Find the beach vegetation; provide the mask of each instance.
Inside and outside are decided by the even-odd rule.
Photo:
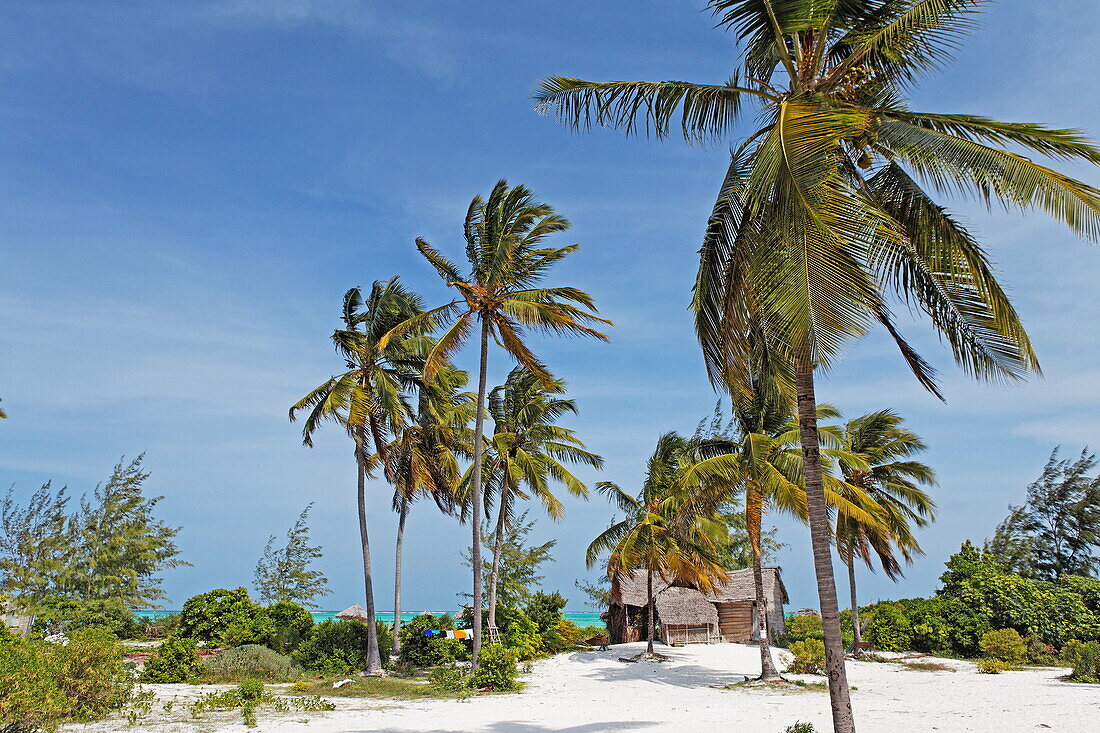
[[[246,588],[241,587],[234,589],[215,589],[188,599],[181,609],[177,625],[174,633],[178,636],[195,639],[204,642],[232,646],[246,644],[263,644],[274,635],[275,630],[271,618],[263,607],[252,601]]]
[[[270,536],[254,572],[254,585],[261,601],[269,604],[279,602],[294,603],[307,608],[316,608],[315,598],[329,594],[328,581],[322,572],[313,567],[314,562],[323,556],[321,545],[310,545],[310,530],[308,522],[308,515],[314,504],[310,503],[304,508],[296,521],[287,531],[285,544],[277,547],[275,534]]]
[[[1011,669],[1012,665],[1005,661],[997,658],[985,657],[977,660],[975,664],[978,672],[982,674],[997,674]]]
[[[1024,664],[1027,660],[1027,646],[1018,632],[1014,629],[997,629],[985,633],[979,643],[980,648],[984,657],[1002,660],[1012,666],[1018,666]]]
[[[296,650],[303,641],[308,638],[314,627],[314,619],[311,613],[300,605],[287,601],[280,601],[267,606],[265,610],[272,628],[272,632],[265,644],[281,654],[289,654]]]
[[[1100,641],[1090,641],[1088,642],[1074,642],[1063,650],[1063,658],[1074,667],[1068,679],[1077,682],[1100,683]]]
[[[54,644],[35,638],[18,637],[0,625],[0,732],[29,733],[41,730],[53,730],[65,722],[92,722],[119,710],[131,699],[135,678],[123,658],[121,646],[116,638],[100,629],[91,628],[73,631],[66,644]]]
[[[592,296],[574,287],[544,287],[540,285],[553,266],[579,249],[577,244],[555,248],[545,246],[546,237],[566,231],[571,225],[549,205],[537,201],[531,191],[522,185],[512,186],[504,179],[498,181],[486,199],[478,195],[471,201],[463,227],[469,271],[465,276],[457,265],[420,237],[415,241],[418,250],[457,297],[450,302],[410,318],[393,330],[379,344],[383,346],[392,338],[438,323],[446,326],[424,361],[423,378],[430,378],[475,333],[480,353],[468,509],[473,520],[471,548],[473,625],[472,662],[476,668],[481,642],[483,596],[482,539],[483,461],[489,350],[490,341],[499,344],[521,365],[549,387],[554,379],[525,341],[525,332],[539,331],[556,335],[607,338],[598,328],[611,323],[599,317]]]
[[[811,723],[805,722],[797,722],[785,728],[784,733],[815,733],[815,728]]]
[[[912,641],[911,625],[904,611],[896,604],[887,602],[875,605],[871,611],[867,625],[867,638],[877,650],[896,652],[910,650]]]
[[[803,641],[792,642],[789,649],[794,656],[788,664],[785,671],[789,673],[804,674],[824,674],[825,651],[824,642],[816,639],[808,639]]]
[[[137,618],[121,599],[111,599],[81,600],[63,597],[45,598],[36,605],[34,630],[41,633],[66,633],[86,628],[99,628],[121,639],[132,639],[138,637],[142,630]]]
[[[202,678],[204,682],[219,683],[240,682],[246,679],[254,679],[272,683],[292,682],[300,676],[302,669],[289,658],[267,647],[259,645],[244,645],[228,649],[203,660]]]
[[[355,620],[329,619],[314,626],[308,635],[290,656],[294,663],[305,669],[326,674],[341,674],[368,669],[368,643],[369,629],[368,624]],[[388,649],[392,642],[389,626],[376,620],[374,636],[383,647]]]
[[[446,664],[433,668],[428,676],[428,684],[434,690],[446,693],[455,693],[470,689],[468,675],[464,669],[453,664]]]
[[[236,687],[224,691],[207,693],[191,704],[189,709],[192,716],[198,718],[206,712],[240,710],[243,724],[250,729],[258,726],[258,712],[264,710],[276,712],[297,712],[330,711],[335,710],[335,705],[317,695],[305,696],[291,696],[277,695],[265,689],[263,682],[256,679],[245,679]]]
[[[517,689],[519,685],[515,654],[512,650],[501,644],[490,643],[483,647],[480,663],[472,673],[469,679],[469,685],[475,689],[487,689],[497,691],[505,691]]]
[[[198,681],[204,673],[204,668],[198,653],[198,645],[194,639],[177,636],[170,636],[161,643],[146,662],[141,677],[141,682],[156,683],[181,683]]]
[[[437,616],[430,614],[420,614],[404,624],[401,629],[402,639],[399,661],[404,665],[421,668],[441,665],[468,659],[469,654],[467,644],[461,640],[425,635],[426,631],[444,632],[455,630],[456,626],[453,618],[448,614]]]

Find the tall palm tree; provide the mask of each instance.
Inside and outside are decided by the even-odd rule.
[[[394,613],[392,654],[400,654],[401,609],[403,544],[407,518],[412,505],[422,498],[431,498],[444,513],[452,513],[456,510],[459,476],[458,457],[469,455],[470,443],[467,426],[473,415],[473,395],[461,391],[467,382],[467,373],[445,365],[426,381],[418,379],[415,386],[416,400],[415,413],[397,429],[388,449],[392,457],[394,484],[393,507],[399,516],[395,544]],[[372,465],[381,459],[377,452],[372,458]]]
[[[732,491],[744,491],[745,521],[750,546],[757,610],[757,635],[761,661],[761,681],[780,680],[770,649],[770,633],[767,623],[767,598],[764,591],[761,541],[763,517],[772,507],[803,522],[809,521],[798,426],[787,403],[768,400],[765,390],[759,390],[753,406],[743,403],[735,408],[732,435],[711,435],[698,439],[696,448],[702,460],[688,470],[684,480],[709,485],[716,504],[732,499]],[[827,504],[837,511],[838,518],[851,518],[868,526],[877,526],[878,509],[869,496],[854,488],[845,486],[836,475],[837,463],[867,468],[860,457],[842,449],[842,437],[839,430],[831,426],[820,426],[819,431],[826,447],[821,451],[825,458],[824,489]],[[839,412],[830,405],[818,405],[817,419],[839,418]]]
[[[535,498],[542,504],[552,519],[561,519],[564,506],[551,490],[551,481],[560,482],[572,495],[588,498],[588,487],[563,464],[581,464],[600,469],[604,463],[602,457],[588,451],[573,430],[554,424],[565,413],[577,413],[575,401],[558,396],[565,393],[565,382],[554,378],[549,387],[536,375],[523,366],[516,366],[509,374],[504,384],[493,389],[489,395],[488,410],[494,422],[493,434],[487,440],[485,457],[487,478],[485,496],[487,511],[495,494],[497,509],[493,553],[488,590],[489,626],[496,626],[497,583],[499,579],[501,547],[517,501]]]
[[[359,289],[354,287],[345,294],[342,315],[344,328],[334,331],[332,338],[338,352],[345,361],[346,371],[330,378],[307,394],[290,408],[289,417],[294,422],[301,411],[306,413],[302,434],[304,444],[312,447],[315,433],[324,422],[333,421],[340,425],[353,440],[357,471],[357,497],[367,619],[367,673],[378,674],[382,668],[377,636],[364,482],[372,473],[372,454],[377,454],[377,461],[390,483],[397,483],[388,446],[388,437],[403,423],[409,410],[404,391],[420,375],[416,368],[421,362],[425,336],[417,331],[407,330],[401,339],[393,339],[382,345],[381,339],[395,327],[422,312],[419,297],[405,288],[396,277],[387,282],[375,282],[365,302]],[[421,330],[430,327],[430,322],[424,322]]]
[[[867,524],[852,516],[838,516],[836,522],[837,550],[848,571],[854,639],[858,645],[861,635],[855,571],[856,560],[861,559],[871,568],[872,554],[877,557],[885,573],[893,580],[901,575],[901,565],[897,558],[897,552],[907,564],[911,564],[914,555],[924,553],[912,530],[924,526],[935,519],[935,502],[920,486],[935,487],[935,471],[923,463],[911,459],[927,448],[920,436],[903,425],[904,419],[892,410],[880,410],[848,421],[843,427],[842,438],[845,449],[860,458],[864,466],[859,467],[840,461],[845,481],[870,496],[882,510],[877,522]]]
[[[949,60],[951,51],[971,29],[984,0],[711,0],[708,4],[720,26],[736,34],[742,44],[739,71],[725,83],[651,82],[592,82],[561,76],[544,79],[535,100],[576,129],[598,124],[668,137],[676,120],[685,139],[696,142],[726,138],[742,118],[742,101],[755,100],[761,125],[735,149],[705,236],[693,303],[697,329],[712,382],[735,393],[746,390],[752,331],[760,329],[786,365],[774,375],[798,404],[815,569],[823,622],[834,729],[840,733],[855,731],[842,647],[815,416],[815,371],[831,367],[847,342],[880,323],[894,338],[921,384],[938,395],[933,369],[900,337],[887,304],[890,290],[925,311],[964,369],[978,378],[1017,380],[1039,369],[1029,338],[976,239],[924,190],[968,193],[1018,209],[1042,209],[1088,239],[1100,236],[1100,191],[1005,148],[1011,146],[1054,159],[1100,163],[1100,151],[1077,131],[1051,129],[1033,123],[1007,123],[969,114],[934,114],[911,110],[903,98],[919,77]]]
[[[598,316],[592,296],[573,287],[538,287],[552,266],[577,250],[579,244],[556,248],[542,246],[546,237],[569,229],[569,222],[548,204],[537,202],[527,187],[511,186],[502,178],[486,199],[476,195],[469,206],[463,229],[470,272],[464,276],[455,264],[422,239],[415,241],[419,251],[448,286],[459,292],[456,300],[406,320],[383,338],[383,342],[407,332],[416,332],[429,323],[451,321],[428,354],[424,366],[424,377],[429,377],[464,344],[475,328],[479,331],[480,350],[474,436],[470,510],[472,516],[473,616],[472,663],[476,666],[481,644],[482,574],[481,570],[482,462],[489,342],[498,342],[518,362],[548,384],[553,378],[525,342],[526,328],[566,336],[590,336],[606,341],[608,336],[585,324],[611,324]]]
[[[729,539],[725,526],[707,502],[701,502],[684,480],[685,472],[696,460],[690,441],[672,431],[661,436],[647,464],[646,477],[638,496],[632,496],[612,482],[599,482],[596,489],[608,495],[626,517],[611,526],[591,542],[586,552],[586,564],[590,568],[606,555],[608,576],[614,585],[625,574],[641,570],[647,574],[647,655],[654,654],[655,614],[654,579],[690,584],[705,591],[728,577],[719,560],[719,547]]]

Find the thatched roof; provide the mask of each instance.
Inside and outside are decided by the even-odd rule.
[[[336,614],[335,617],[340,619],[355,620],[363,622],[367,622],[367,610],[357,604],[356,604]]]
[[[672,587],[658,576],[654,577],[653,588],[662,618],[666,618],[662,609],[662,597],[667,593],[676,592],[677,597],[685,594],[679,591],[685,591],[697,598],[712,602],[755,600],[755,594],[752,570],[749,568],[730,572],[728,580],[712,592],[703,594],[694,589]],[[617,578],[612,587],[612,598],[614,602],[629,606],[644,606],[648,600],[646,572],[635,571]],[[763,579],[765,596],[770,599],[776,598],[776,591],[782,604],[789,602],[788,594],[782,581],[779,567],[763,567]],[[689,623],[670,621],[668,623]]]
[[[717,628],[719,621],[716,606],[695,589],[679,587],[668,587],[657,596],[656,603],[659,617],[663,624],[670,625],[682,624],[689,625],[708,624]]]

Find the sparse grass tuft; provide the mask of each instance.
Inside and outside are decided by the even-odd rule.
[[[318,695],[333,697],[375,698],[410,700],[421,699],[461,699],[471,696],[471,690],[444,690],[430,685],[425,681],[396,677],[379,677],[353,678],[352,681],[338,688],[333,688],[333,683],[345,678],[338,676],[303,678],[296,682],[292,689],[293,694]]]

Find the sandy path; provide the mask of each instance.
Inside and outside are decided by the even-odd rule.
[[[398,702],[338,700],[341,709],[334,712],[274,717],[260,717],[260,731],[435,733],[595,733],[605,731],[665,731],[779,733],[797,720],[812,722],[821,733],[830,730],[827,692],[817,690],[717,689],[711,686],[738,682],[758,669],[757,648],[730,644],[659,650],[672,658],[671,662],[626,664],[616,660],[645,648],[641,643],[615,647],[612,651],[567,654],[536,662],[523,693],[480,697],[463,701]],[[971,663],[937,659],[957,671],[916,672],[895,664],[852,662],[848,667],[860,733],[924,733],[928,731],[971,731],[982,733],[1049,730],[1065,733],[1100,732],[1100,685],[1067,684],[1058,680],[1064,669],[1032,669],[995,675],[978,675]],[[147,730],[245,730],[240,724],[207,720],[196,726],[143,728]]]

